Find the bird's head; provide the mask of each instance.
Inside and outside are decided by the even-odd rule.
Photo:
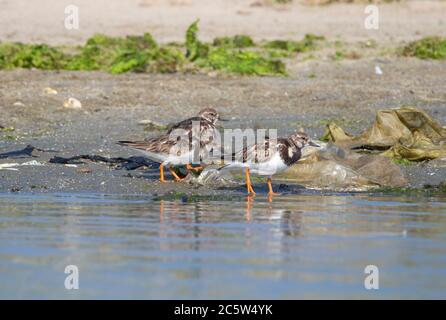
[[[218,120],[222,121],[226,121],[226,120],[221,118],[219,114],[215,109],[211,108],[205,108],[199,112],[198,116],[213,124],[215,124]]]
[[[301,149],[305,147],[306,146],[320,147],[320,146],[312,141],[308,134],[307,134],[301,130],[295,132],[291,135],[290,135],[289,139],[297,148]]]

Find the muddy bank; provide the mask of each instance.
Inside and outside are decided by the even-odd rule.
[[[68,157],[84,154],[112,157],[129,157],[139,155],[114,143],[119,140],[144,138],[160,134],[137,123],[145,118],[161,124],[168,124],[193,115],[205,106],[213,106],[232,120],[225,126],[231,128],[277,128],[281,136],[303,126],[315,138],[322,136],[328,122],[335,120],[351,133],[359,133],[373,122],[376,110],[409,105],[422,108],[442,124],[446,123],[446,90],[444,86],[445,62],[401,58],[384,60],[364,59],[355,61],[323,62],[311,61],[292,66],[292,75],[287,78],[267,77],[259,78],[195,75],[164,75],[126,74],[117,76],[99,72],[48,72],[32,70],[0,71],[0,125],[7,129],[0,132],[0,153],[21,149],[30,144],[40,149],[53,152],[34,151],[33,156],[1,158],[0,163],[24,163],[35,160],[44,166],[21,166],[11,170],[0,170],[0,191],[43,192],[83,192],[148,194],[164,194],[170,192],[183,192],[193,194],[243,194],[243,187],[219,190],[182,184],[160,184],[157,180],[157,169],[143,168],[129,171],[104,164],[87,162],[76,167],[47,163],[54,156]],[[401,165],[412,187],[420,187],[426,184],[438,184],[445,180],[446,169],[442,161]],[[82,102],[82,109],[68,109],[63,107],[63,101],[72,96]],[[298,192],[302,187],[290,185],[280,186],[280,181],[276,181],[276,190],[284,192]],[[377,75],[374,68],[379,62],[384,74]],[[48,86],[58,91],[56,95],[43,91]],[[256,189],[266,191],[265,184],[257,184]]]

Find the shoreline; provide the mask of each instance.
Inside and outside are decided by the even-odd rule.
[[[5,0],[0,3],[0,41],[18,41],[28,43],[47,43],[51,45],[83,45],[87,39],[97,33],[119,36],[149,32],[162,43],[174,41],[183,41],[184,31],[195,19],[200,19],[202,41],[209,41],[216,37],[247,34],[253,37],[255,41],[278,39],[300,40],[307,33],[320,34],[333,39],[340,37],[347,42],[363,41],[372,39],[385,45],[403,41],[411,41],[430,35],[445,36],[445,22],[442,13],[446,11],[446,2],[418,0],[377,5],[380,10],[380,30],[366,30],[363,25],[365,16],[364,11],[366,4],[338,4],[311,6],[295,3],[283,5],[269,5],[262,1],[246,0],[216,0],[211,3],[201,0],[172,0],[168,1],[150,0],[109,1],[103,0],[94,1],[78,0],[80,24],[78,30],[66,30],[64,24],[66,4],[60,1],[44,0],[37,3],[21,0],[13,1]]]

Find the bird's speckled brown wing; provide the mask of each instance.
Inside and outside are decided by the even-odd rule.
[[[193,133],[196,135],[195,139],[200,139],[200,148],[208,147],[215,142],[216,142],[218,129],[215,126],[215,125],[204,119],[198,117],[194,117],[183,121],[173,126],[168,130],[167,135],[174,135],[176,134],[184,136],[188,135],[189,142],[191,146],[192,144]],[[196,128],[197,132],[193,132],[194,128],[193,127],[194,122],[199,122],[199,127]]]
[[[177,142],[170,140],[168,135],[164,135],[159,137],[147,140],[139,141],[119,141],[118,143],[121,145],[129,146],[129,147],[149,152],[158,153],[169,154],[171,149]]]
[[[244,148],[237,153],[233,154],[233,161],[241,162],[260,163],[268,162],[278,151],[282,159],[288,166],[294,163],[300,158],[301,154],[299,149],[295,145],[291,143],[286,139],[282,138],[278,138],[277,140],[267,139],[260,143],[255,144]]]
[[[277,149],[280,143],[278,140],[265,139],[265,140],[259,143],[248,146],[244,146],[243,149],[236,153],[232,157],[232,161],[240,162],[247,163],[245,162],[257,163],[266,162],[271,159],[278,149]]]

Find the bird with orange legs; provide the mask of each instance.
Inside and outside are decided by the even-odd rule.
[[[196,166],[191,165],[196,154],[197,147],[199,155],[206,153],[202,150],[212,147],[214,140],[217,120],[222,120],[217,111],[211,108],[201,110],[198,116],[186,119],[170,127],[166,133],[158,137],[146,140],[138,141],[119,141],[118,144],[131,147],[140,151],[148,158],[153,161],[160,164],[159,168],[160,174],[160,182],[166,182],[164,170],[166,166],[176,182],[183,181],[190,171],[199,171],[203,169],[202,165]],[[174,169],[180,166],[185,166],[187,171],[185,176],[180,177]],[[196,139],[194,139],[194,124],[198,125],[198,130]],[[203,135],[206,139],[200,139]]]
[[[261,176],[267,176],[268,194],[270,201],[275,194],[272,185],[272,177],[273,175],[284,171],[299,160],[302,155],[301,150],[307,145],[316,147],[320,146],[314,143],[306,133],[298,131],[285,138],[271,139],[267,138],[261,142],[244,148],[237,153],[233,154],[233,161],[217,169],[221,171],[228,170],[244,170],[247,191],[250,196],[254,196],[256,193],[252,185],[251,178],[251,174],[255,174]]]

